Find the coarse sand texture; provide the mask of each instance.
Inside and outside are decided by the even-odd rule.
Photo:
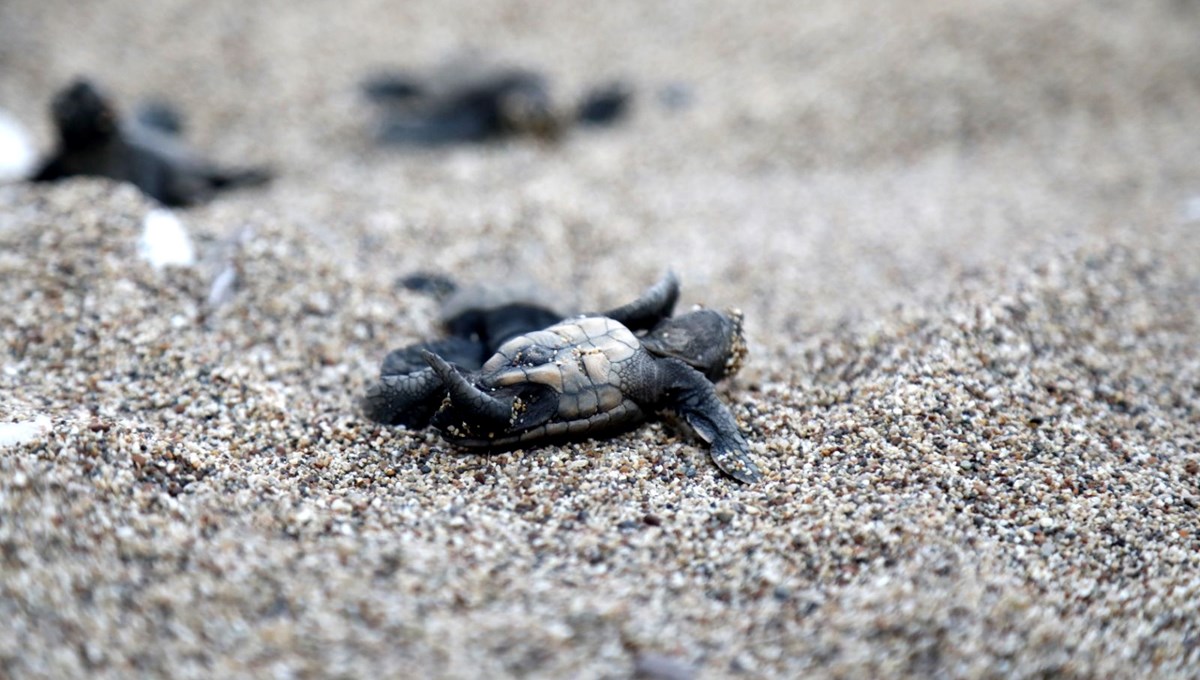
[[[14,0],[0,4],[0,107],[46,153],[54,142],[46,107],[55,90],[82,73],[104,84],[126,109],[162,97],[182,108],[189,141],[221,163],[254,158],[278,173],[272,184],[229,192],[198,206],[168,212],[130,186],[93,178],[0,187],[0,677],[431,677],[1194,678],[1200,676],[1200,37],[1200,5],[1193,2],[865,2],[404,2],[154,2]],[[439,302],[396,281],[421,270],[470,284],[529,284],[566,309],[607,309],[632,299],[670,269],[682,280],[681,308],[742,309],[750,349],[743,371],[719,385],[763,478],[745,486],[720,475],[696,440],[658,421],[618,436],[483,455],[455,450],[433,431],[376,425],[357,406],[387,351],[438,335]],[[529,138],[435,149],[380,149],[370,138],[375,115],[357,84],[384,66],[426,68],[466,49],[545,72],[563,102],[600,83],[622,78],[634,92],[628,119],[549,143]]]

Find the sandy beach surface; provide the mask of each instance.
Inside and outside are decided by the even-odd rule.
[[[0,4],[0,105],[45,152],[54,141],[46,110],[53,92],[78,73],[93,76],[125,104],[165,97],[185,109],[189,143],[224,163],[272,165],[278,179],[175,213],[194,249],[194,263],[154,266],[142,238],[155,206],[132,187],[94,178],[0,189],[0,677],[436,677],[1195,678],[1200,670],[1200,3],[1175,0],[1137,2],[671,2],[242,2],[11,0]],[[630,300],[670,268],[683,280],[683,303],[743,309],[752,352],[744,372],[718,388],[744,430],[765,480],[749,487],[720,476],[697,441],[659,422],[617,437],[482,456],[459,453],[431,432],[376,426],[355,405],[387,350],[438,334],[438,303],[395,285],[401,275],[433,270],[476,285],[529,281],[569,309],[600,309]],[[387,66],[430,67],[465,50],[545,71],[564,106],[593,84],[625,78],[637,92],[632,116],[613,128],[575,131],[555,145],[524,139],[436,150],[380,149],[370,139],[378,117],[356,88],[362,77]]]

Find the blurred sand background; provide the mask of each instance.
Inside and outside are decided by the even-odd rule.
[[[127,105],[158,95],[185,108],[190,144],[225,162],[270,162],[279,179],[179,213],[200,252],[196,266],[157,271],[136,256],[140,224],[152,205],[131,188],[90,179],[46,187],[0,185],[0,422],[39,433],[0,452],[0,676],[357,677],[371,676],[720,677],[1195,677],[1200,671],[1200,124],[1200,4],[1193,2],[630,2],[87,2],[10,0],[0,5],[0,107],[24,122],[43,150],[53,141],[45,109],[54,91],[75,74],[91,74]],[[457,454],[433,434],[378,427],[359,418],[354,402],[387,350],[436,333],[436,303],[393,286],[398,275],[434,269],[470,282],[533,280],[578,309],[626,302],[670,266],[683,278],[684,302],[743,308],[751,338],[750,366],[721,390],[743,425],[767,480],[747,488],[717,476],[703,449],[660,424],[615,438],[484,457]],[[632,117],[613,129],[577,132],[556,146],[526,140],[434,151],[379,150],[368,137],[376,118],[355,85],[381,66],[432,66],[465,48],[546,71],[564,103],[597,81],[627,78],[638,94]],[[227,301],[208,304],[213,282],[225,270],[238,275]],[[655,93],[682,84],[693,105],[672,111]]]

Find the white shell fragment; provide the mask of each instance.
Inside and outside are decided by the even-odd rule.
[[[0,423],[0,447],[18,446],[35,440],[50,430],[51,422],[47,416],[37,416],[34,420],[12,423]]]
[[[139,255],[157,269],[169,266],[192,266],[195,262],[195,253],[193,245],[184,225],[171,210],[159,208],[149,211],[143,221],[143,229],[139,245]]]

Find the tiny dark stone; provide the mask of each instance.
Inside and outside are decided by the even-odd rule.
[[[663,519],[659,516],[655,514],[651,513],[647,514],[643,517],[643,522],[649,526],[660,527],[663,523]]]

